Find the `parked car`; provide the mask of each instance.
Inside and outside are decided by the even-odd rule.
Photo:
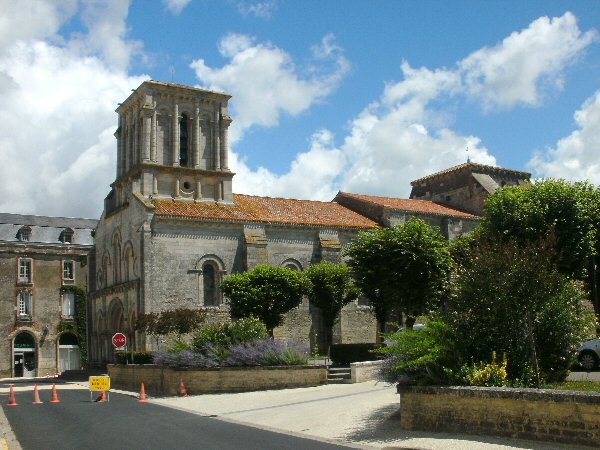
[[[584,370],[589,371],[594,369],[599,366],[600,360],[600,338],[584,342],[578,349],[578,358],[579,364]]]
[[[426,324],[418,323],[414,323],[412,329],[412,331],[420,331],[426,327]],[[392,340],[387,337],[383,342],[386,346],[390,346],[392,344]],[[408,329],[405,327],[401,327],[395,331],[398,333],[406,331]]]

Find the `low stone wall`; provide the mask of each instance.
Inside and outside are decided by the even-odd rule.
[[[137,391],[143,381],[148,395],[178,395],[180,378],[183,378],[188,394],[194,394],[249,391],[313,386],[327,384],[327,371],[325,367],[311,366],[251,367],[237,367],[198,369],[175,369],[153,365],[108,365],[108,372],[111,379],[111,387]]]
[[[377,361],[356,362],[350,364],[351,374],[351,382],[356,383],[374,380],[378,380],[378,376],[383,360]]]
[[[592,446],[597,445],[600,440],[600,393],[529,389],[467,387],[419,387],[398,385],[400,396],[400,423],[403,430],[411,430],[462,433],[528,439]]]

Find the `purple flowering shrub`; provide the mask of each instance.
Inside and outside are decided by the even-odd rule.
[[[277,341],[267,338],[232,345],[229,349],[226,356],[216,347],[210,344],[205,346],[202,353],[191,350],[154,352],[154,364],[172,367],[193,367],[202,368],[222,366],[267,366],[300,365],[307,364],[309,353],[308,344],[295,341]]]
[[[299,365],[308,364],[309,349],[308,344],[295,341],[276,341],[272,339],[262,339],[231,346],[229,356],[223,360],[222,366],[268,366]]]

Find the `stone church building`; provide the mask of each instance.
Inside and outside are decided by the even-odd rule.
[[[479,221],[483,199],[499,186],[523,183],[531,174],[470,163],[463,164],[412,182],[411,199],[388,198],[341,192],[330,202],[253,196],[232,193],[233,174],[228,166],[228,128],[232,121],[228,111],[229,95],[171,83],[145,81],[117,109],[119,123],[115,135],[117,143],[117,162],[116,175],[95,233],[95,249],[92,257],[94,274],[90,276],[89,316],[90,363],[101,364],[112,360],[111,336],[118,331],[127,334],[130,349],[151,349],[152,342],[132,329],[138,314],[182,307],[206,309],[211,320],[228,320],[228,306],[218,287],[225,276],[250,269],[260,262],[302,270],[319,261],[341,261],[342,249],[362,230],[402,223],[409,216],[419,217],[440,228],[449,239],[471,230]],[[342,343],[375,342],[377,325],[369,306],[358,301],[345,307],[334,333],[334,341]],[[276,338],[293,338],[318,344],[324,332],[318,310],[306,301],[288,314],[284,324],[273,332]]]

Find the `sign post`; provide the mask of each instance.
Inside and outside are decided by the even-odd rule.
[[[89,381],[90,401],[93,401],[92,394],[94,392],[105,392],[107,397],[107,401],[109,401],[110,383],[110,377],[106,376],[90,376]]]
[[[113,335],[112,340],[113,345],[115,348],[115,350],[122,350],[126,347],[127,341],[125,334],[118,332]]]

